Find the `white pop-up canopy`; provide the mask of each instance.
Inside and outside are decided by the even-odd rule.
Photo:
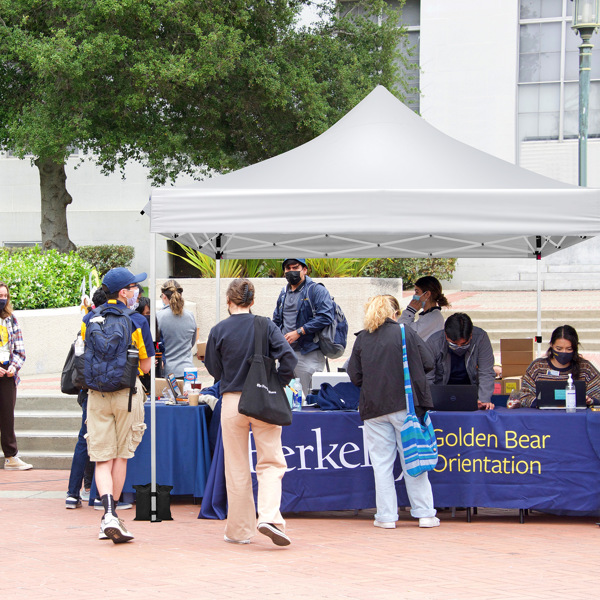
[[[319,137],[291,151],[240,170],[191,185],[153,189],[151,199],[151,231],[173,238],[215,258],[282,258],[293,254],[310,257],[533,257],[538,250],[543,256],[600,233],[600,190],[580,188],[538,175],[463,144],[432,127],[380,85],[350,112]]]
[[[173,238],[214,258],[358,257],[541,257],[600,233],[600,190],[580,188],[543,177],[477,150],[442,133],[411,111],[383,87],[379,87],[322,135],[296,149],[232,173],[191,185],[154,189],[145,211],[150,213],[151,233]],[[156,491],[154,412],[154,399],[152,403],[152,493]],[[155,286],[155,246],[152,235],[150,290]],[[541,330],[539,272],[538,267],[538,335]],[[151,520],[156,518],[155,496]]]

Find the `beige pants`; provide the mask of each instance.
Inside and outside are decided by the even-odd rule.
[[[242,393],[224,393],[222,402],[221,425],[224,450],[226,483],[228,502],[228,516],[225,533],[228,538],[238,541],[249,539],[255,534],[257,523],[249,461],[249,431],[251,425],[257,452],[257,460],[256,471],[258,483],[258,523],[266,522],[274,524],[283,531],[286,526],[280,512],[283,476],[287,467],[281,444],[281,427],[265,423],[240,414],[237,407]]]

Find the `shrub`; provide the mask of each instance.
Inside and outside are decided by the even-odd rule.
[[[76,252],[79,256],[94,267],[97,271],[100,279],[111,269],[117,267],[129,267],[134,257],[134,249],[132,246],[118,245],[100,245],[96,246],[79,246]]]
[[[364,271],[364,276],[387,278],[403,278],[403,288],[411,288],[420,277],[427,275],[433,276],[440,280],[446,281],[451,280],[456,267],[457,258],[389,258],[385,259],[375,259],[371,261]]]
[[[87,278],[93,267],[75,252],[66,254],[51,250],[44,252],[38,247],[30,249],[21,249],[17,252],[4,250],[0,250],[0,280],[9,286],[12,304],[15,309],[57,308],[78,305],[81,298],[80,288],[83,278]]]

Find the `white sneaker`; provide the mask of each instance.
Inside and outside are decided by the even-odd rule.
[[[435,517],[429,517],[425,518],[420,518],[419,521],[419,527],[424,528],[431,528],[440,526],[440,522],[439,518]]]
[[[110,539],[104,532],[104,518],[102,518],[101,522],[100,529],[98,537],[99,540],[106,540]]]
[[[224,541],[229,543],[236,544],[248,544],[250,543],[250,539],[240,540],[235,540],[228,537],[226,536],[228,535],[224,535]]]
[[[18,455],[5,459],[4,469],[7,470],[19,470],[19,471],[32,469],[32,465],[24,462]]]
[[[128,542],[134,539],[134,537],[125,527],[123,520],[111,514],[106,514],[103,518],[103,533],[111,539],[115,544]]]
[[[376,527],[387,529],[392,529],[396,528],[396,523],[394,522],[383,522],[375,520],[372,524]]]

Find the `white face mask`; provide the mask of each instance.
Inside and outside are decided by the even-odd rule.
[[[138,302],[139,292],[139,288],[135,287],[132,291],[133,291],[133,295],[132,297],[127,299],[127,304],[128,308],[135,310],[139,304]]]

